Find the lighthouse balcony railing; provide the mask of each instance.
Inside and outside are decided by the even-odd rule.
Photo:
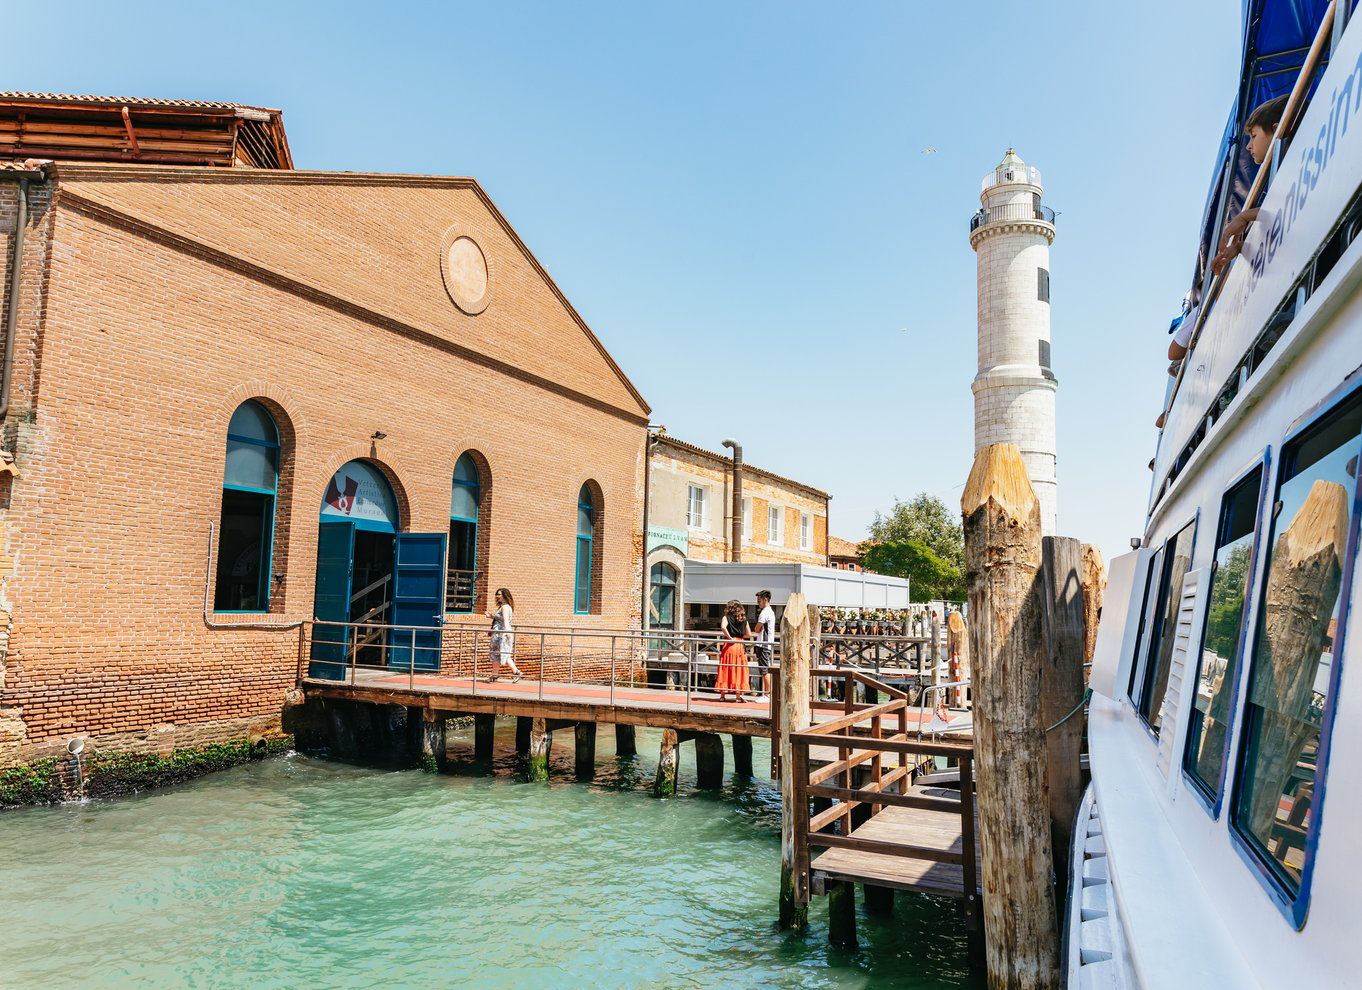
[[[1003,205],[987,209],[980,209],[971,218],[969,228],[972,232],[984,224],[996,222],[1041,221],[1054,226],[1056,213],[1049,206],[1020,203]]]

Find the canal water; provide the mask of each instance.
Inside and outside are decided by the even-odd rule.
[[[99,987],[284,988],[452,987],[901,988],[971,987],[964,934],[952,901],[900,894],[893,918],[859,917],[860,949],[839,951],[827,943],[826,898],[814,898],[810,931],[800,938],[773,930],[779,868],[779,793],[772,781],[729,779],[722,792],[696,792],[691,747],[684,745],[679,797],[660,801],[649,796],[660,732],[638,730],[639,758],[617,759],[608,726],[600,732],[597,776],[590,784],[573,781],[572,732],[561,733],[551,755],[552,783],[525,784],[513,753],[514,723],[499,720],[495,761],[473,764],[471,730],[453,748],[471,755],[450,774],[356,766],[296,755],[250,764],[168,790],[116,800],[0,813],[0,888],[8,899],[0,947],[0,983],[9,988]],[[769,765],[769,748],[757,740],[757,769]]]

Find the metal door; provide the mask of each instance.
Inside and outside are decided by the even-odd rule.
[[[318,552],[314,602],[314,622],[309,676],[337,680],[343,680],[351,631],[348,626],[330,623],[349,623],[354,549],[355,524],[351,522],[322,522],[319,528]]]
[[[440,657],[444,606],[446,533],[420,534],[402,533],[395,536],[392,624],[397,627],[390,636],[389,667],[394,670],[438,671]],[[401,627],[421,627],[416,630]]]

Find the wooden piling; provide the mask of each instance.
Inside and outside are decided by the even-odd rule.
[[[634,757],[637,753],[635,725],[615,724],[616,756]]]
[[[808,807],[797,808],[796,781],[798,774],[807,774],[806,761],[797,760],[790,736],[809,727],[811,722],[810,703],[810,637],[818,627],[817,608],[807,604],[802,593],[796,592],[790,596],[781,620],[782,655],[779,680],[780,690],[780,781],[782,801],[781,834],[781,871],[779,901],[779,928],[802,932],[807,928],[809,895],[808,882]]]
[[[597,725],[593,722],[577,722],[574,727],[575,753],[575,768],[576,776],[580,779],[589,779],[595,775],[595,766]]]
[[[1042,550],[1039,506],[1018,449],[1012,444],[996,444],[979,449],[962,496],[966,565],[969,594],[983,894],[989,988],[1053,988],[1060,982],[1056,911],[1051,877],[1052,858],[1045,776],[1047,753],[1039,707],[1042,657],[1042,609],[1039,590]]]
[[[1084,613],[1084,634],[1083,657],[1085,677],[1093,658],[1101,610],[1103,605],[1106,579],[1105,563],[1099,550],[1090,544],[1084,544],[1082,548],[1080,570],[1083,593]]]
[[[735,774],[741,777],[750,778],[754,777],[753,764],[753,741],[751,736],[733,734],[731,738]]]
[[[493,755],[495,728],[495,714],[479,714],[474,715],[474,751],[475,759],[479,761],[490,761]]]
[[[695,735],[695,743],[698,788],[711,790],[723,788],[724,752],[721,737],[715,733],[702,732]]]
[[[548,761],[553,737],[546,727],[545,718],[533,718],[531,727],[527,774],[529,781],[547,781],[549,777]]]
[[[422,738],[421,757],[421,767],[429,772],[443,772],[447,764],[446,716],[426,708],[419,723]]]
[[[523,757],[528,756],[530,749],[533,718],[520,716],[517,718],[516,733],[516,755]]]
[[[678,738],[676,730],[669,728],[663,730],[659,759],[653,791],[655,797],[670,797],[675,795],[676,791],[678,764]]]
[[[1082,547],[1077,539],[1062,537],[1044,537],[1042,549],[1042,594],[1045,661],[1042,667],[1040,714],[1046,737],[1050,825],[1056,883],[1056,916],[1062,918],[1069,873],[1073,825],[1082,794],[1080,761],[1083,729],[1082,705],[1084,693],[1083,649],[1085,643]]]
[[[857,944],[857,936],[855,910],[854,883],[842,880],[827,883],[829,919],[829,942],[844,948],[855,948]]]

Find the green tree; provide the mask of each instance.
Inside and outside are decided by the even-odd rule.
[[[940,499],[925,493],[920,493],[907,502],[896,499],[892,511],[886,516],[877,512],[869,528],[870,540],[876,543],[903,543],[918,541],[923,544],[938,558],[951,566],[962,575],[964,570],[964,552],[963,531],[959,512],[952,513]]]
[[[912,600],[918,602],[939,599],[954,601],[964,600],[966,591],[963,575],[960,569],[940,557],[921,539],[864,544],[862,548],[862,564],[868,569],[884,574],[908,578]]]

